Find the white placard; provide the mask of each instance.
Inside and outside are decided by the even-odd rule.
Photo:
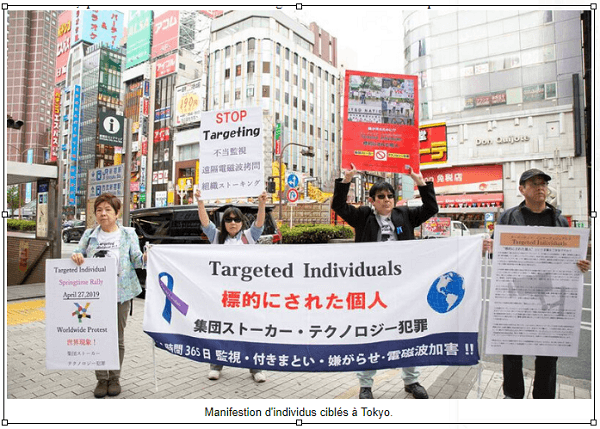
[[[585,259],[590,230],[570,228],[496,225],[494,234],[493,270],[489,304],[488,326],[485,350],[487,354],[536,355],[547,356],[577,356],[583,294],[583,275],[576,265],[577,260]]]
[[[288,371],[353,371],[364,369],[433,365],[472,365],[478,362],[477,339],[481,305],[481,236],[445,239],[376,243],[305,245],[301,253],[294,245],[260,246],[154,245],[149,251],[144,331],[154,339],[158,347],[193,360],[241,367]]]
[[[199,185],[202,200],[211,199],[245,197],[256,197],[264,191],[264,173],[262,119],[262,107],[249,107],[244,109],[203,112],[200,130]]]
[[[118,333],[117,328],[117,281],[116,258],[86,258],[80,267],[69,259],[46,260],[46,369],[99,370],[119,369]]]

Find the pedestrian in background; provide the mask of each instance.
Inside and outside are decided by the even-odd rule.
[[[539,169],[529,169],[522,174],[519,181],[519,190],[525,199],[521,204],[505,211],[498,220],[497,225],[508,225],[556,227],[569,227],[567,219],[561,215],[561,211],[545,201],[548,196],[548,183],[552,178]],[[550,356],[535,356],[535,372],[532,395],[534,399],[555,399],[558,357]],[[523,399],[525,394],[525,388],[522,368],[523,364],[523,359],[521,355],[503,355],[503,375],[504,379],[503,388],[505,399]],[[585,260],[573,261],[583,274],[590,269],[590,262]],[[492,252],[493,247],[493,239],[485,239],[483,247],[484,251]]]
[[[87,257],[114,257],[117,261],[117,308],[119,359],[119,370],[96,370],[96,377],[98,381],[93,395],[97,398],[119,395],[121,391],[120,378],[125,349],[124,342],[124,331],[129,311],[134,297],[140,294],[142,290],[134,268],[145,268],[146,254],[141,252],[137,235],[134,229],[117,224],[117,217],[121,207],[121,202],[114,194],[105,193],[96,198],[94,205],[94,212],[98,226],[85,231],[78,245],[73,252],[71,259],[78,265],[82,265]]]
[[[364,242],[414,240],[414,229],[438,212],[438,207],[432,182],[425,182],[421,173],[417,174],[410,168],[410,175],[417,185],[423,202],[422,206],[416,207],[395,207],[395,192],[393,187],[389,182],[381,181],[373,185],[369,191],[369,201],[374,208],[365,206],[356,208],[346,202],[351,180],[357,172],[355,166],[351,163],[352,169],[344,172],[344,179],[336,179],[332,204],[332,210],[355,229],[355,242]],[[404,367],[401,374],[405,384],[405,391],[411,393],[415,399],[429,399],[425,388],[418,381],[420,370],[416,367]],[[378,370],[365,370],[357,373],[360,385],[359,399],[373,399],[372,389],[373,378]]]
[[[264,227],[266,209],[267,193],[263,192],[258,198],[258,210],[257,217],[249,229],[243,229],[243,214],[237,207],[229,207],[224,212],[220,224],[220,230],[211,222],[205,208],[204,203],[200,198],[201,194],[200,190],[195,190],[195,197],[198,202],[198,212],[202,230],[212,244],[238,245],[249,244],[255,244],[262,234]],[[223,365],[210,364],[210,368],[208,376],[209,380],[215,380],[219,379]],[[256,369],[249,369],[255,382],[262,382],[266,381],[266,375],[262,370]]]

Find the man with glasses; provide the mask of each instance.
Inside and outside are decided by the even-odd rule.
[[[357,172],[355,166],[351,164],[352,169],[344,172],[344,178],[336,180],[331,208],[355,230],[355,242],[366,242],[408,240],[414,240],[414,228],[420,225],[438,212],[438,208],[433,183],[424,181],[422,174],[409,169],[410,175],[417,185],[421,196],[422,206],[416,207],[396,206],[395,192],[392,185],[384,181],[380,181],[371,187],[369,193],[369,201],[374,208],[364,206],[357,208],[346,203],[351,180]],[[428,399],[428,395],[425,389],[418,381],[420,373],[419,369],[415,367],[402,368],[402,375],[405,385],[405,391],[411,393],[415,399]],[[372,388],[376,369],[357,372],[360,384],[359,399],[373,399]]]
[[[534,168],[526,171],[521,175],[519,183],[519,190],[525,199],[521,204],[505,211],[498,220],[498,225],[509,225],[555,227],[569,227],[567,219],[561,215],[561,211],[546,202],[548,195],[548,183],[552,178],[542,171]],[[535,363],[535,374],[532,394],[534,399],[555,399],[557,361],[558,357],[548,356],[536,356]],[[522,367],[522,355],[503,355],[503,388],[505,399],[523,399],[525,391]],[[590,269],[590,261],[581,260],[576,263],[579,269],[584,273]],[[493,240],[487,238],[484,242],[484,251],[492,251]]]

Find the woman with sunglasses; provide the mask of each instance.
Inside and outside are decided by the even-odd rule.
[[[230,207],[225,210],[222,217],[219,230],[210,220],[203,201],[200,199],[201,195],[200,190],[196,190],[195,195],[198,202],[198,212],[203,232],[204,232],[212,244],[238,245],[247,244],[255,244],[262,234],[264,227],[266,209],[267,193],[263,192],[258,198],[258,211],[256,219],[248,229],[243,229],[244,217],[241,211],[235,207]],[[224,365],[218,365],[210,364],[210,370],[208,376],[209,380],[217,380]],[[266,381],[266,375],[262,370],[254,369],[249,369],[255,382],[262,382]]]

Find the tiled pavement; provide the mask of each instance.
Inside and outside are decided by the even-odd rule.
[[[356,398],[359,390],[356,375],[348,372],[321,373],[317,378],[312,373],[292,372],[268,372],[266,383],[256,384],[246,369],[226,367],[218,381],[207,380],[208,365],[189,360],[152,347],[152,341],[142,330],[144,300],[135,298],[133,315],[129,316],[125,333],[126,352],[121,381],[123,391],[119,397],[106,399],[141,398],[167,399],[186,398],[219,399],[239,398],[282,399],[345,399]],[[7,399],[44,398],[60,398],[65,399],[92,398],[95,379],[93,371],[50,371],[45,369],[45,322],[39,315],[45,305],[43,285],[8,286],[7,367]],[[423,367],[420,381],[433,399],[476,399],[480,393],[483,399],[502,398],[502,373],[500,364],[482,362],[480,384],[478,367],[449,367],[443,366]],[[377,372],[373,393],[376,399],[406,399],[409,395],[404,392],[400,369],[386,369]],[[591,398],[591,382],[558,376],[557,398],[562,399]],[[531,398],[532,371],[525,370],[527,396]],[[36,297],[26,309],[15,309],[14,304]],[[27,313],[31,311],[37,311],[38,316]]]

